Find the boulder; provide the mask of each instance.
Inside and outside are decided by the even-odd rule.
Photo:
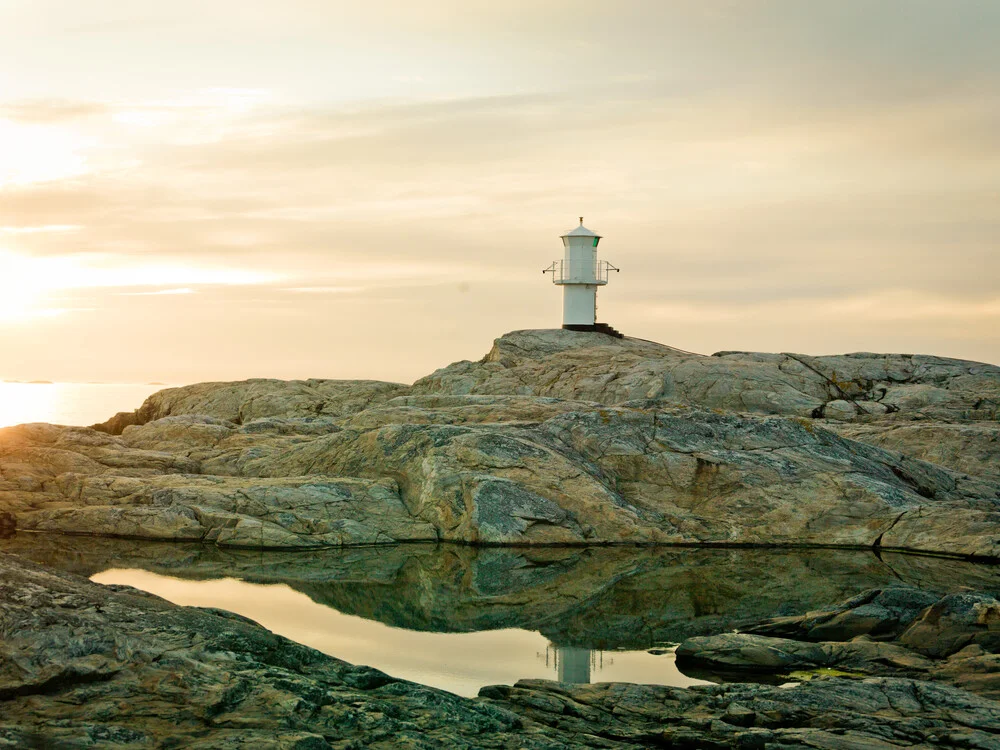
[[[933,664],[930,660],[899,645],[860,639],[848,642],[807,642],[743,633],[727,633],[718,635],[690,638],[676,648],[677,663],[682,669],[691,666],[727,671],[772,672],[787,673],[798,670],[831,669],[870,673],[919,675],[931,669]]]
[[[918,652],[937,658],[945,657],[958,652],[970,645],[977,645],[986,651],[994,653],[1000,652],[1000,601],[989,595],[969,592],[952,594],[943,598],[927,609],[899,638],[899,643]]]
[[[676,649],[678,664],[713,672],[777,672],[787,674],[795,670],[836,669],[868,674],[922,676],[926,679],[945,681],[994,697],[1000,696],[1000,602],[990,594],[969,592],[950,593],[943,596],[913,588],[893,587],[867,591],[836,606],[796,616],[773,618],[748,628],[745,633],[732,633],[687,639]]]
[[[862,635],[886,638],[896,638],[930,606],[938,601],[939,596],[931,592],[904,586],[895,586],[882,589],[871,589],[830,608],[810,612],[800,616],[775,618],[748,628],[748,632],[761,635],[778,636],[809,641],[846,641]]]

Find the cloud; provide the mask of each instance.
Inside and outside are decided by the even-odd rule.
[[[894,289],[859,295],[847,295],[836,298],[818,299],[814,297],[788,297],[777,300],[760,300],[744,303],[716,301],[706,303],[678,302],[638,303],[646,314],[676,322],[723,323],[751,318],[760,323],[779,324],[791,314],[817,322],[835,320],[842,324],[852,319],[874,325],[903,322],[965,323],[980,328],[996,326],[1000,317],[1000,297],[988,296],[977,300],[903,289]]]
[[[807,319],[818,336],[832,335],[822,316],[845,321],[844,347],[872,335],[870,320],[887,342],[929,331],[923,350],[964,340],[958,323],[981,332],[975,356],[1000,358],[1000,341],[974,321],[989,319],[999,269],[996,176],[1000,170],[1000,48],[994,43],[1000,5],[966,0],[815,4],[777,0],[600,3],[594,0],[531,3],[433,2],[398,8],[388,25],[382,3],[348,7],[307,0],[240,5],[222,0],[199,15],[184,1],[145,14],[104,2],[100,35],[77,30],[94,13],[67,6],[62,26],[49,32],[45,15],[24,5],[25,29],[35,22],[85,65],[53,75],[60,57],[18,48],[0,9],[0,64],[21,50],[18,99],[0,102],[0,118],[39,138],[30,154],[0,151],[23,179],[0,188],[0,244],[9,251],[82,273],[64,293],[88,296],[87,301],[50,304],[91,306],[119,317],[183,308],[225,327],[311,326],[310,316],[351,318],[361,347],[399,330],[420,333],[383,308],[427,309],[456,324],[452,336],[464,346],[512,327],[548,324],[558,317],[559,295],[538,272],[562,252],[558,237],[582,212],[605,237],[601,254],[624,270],[601,295],[601,314],[648,338],[699,337],[674,343],[698,351],[720,346],[798,348],[777,334],[808,343]],[[412,374],[449,356],[445,342],[413,354]],[[221,39],[206,19],[224,19],[230,32]],[[765,318],[771,338],[742,320]],[[199,294],[172,300],[172,289],[192,289]],[[274,334],[288,363],[295,354]],[[120,51],[96,58],[93,47]],[[48,93],[43,78],[64,88]]]
[[[82,229],[81,225],[69,224],[56,225],[28,226],[0,226],[0,233],[5,234],[31,234],[57,232],[73,232]]]
[[[137,292],[119,292],[119,296],[151,296],[174,295],[183,295],[194,294],[196,293],[194,289],[187,287],[183,287],[181,288],[172,288],[153,291]]]
[[[300,287],[284,288],[283,291],[299,294],[350,294],[365,291],[365,287],[353,286],[313,286],[311,287]]]
[[[94,101],[41,99],[43,100],[27,100],[8,103],[0,103],[0,118],[24,124],[39,125],[64,124],[82,119],[106,115],[110,109],[106,103]]]

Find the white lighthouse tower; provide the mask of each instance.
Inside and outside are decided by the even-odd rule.
[[[607,284],[609,271],[619,272],[618,268],[606,261],[598,260],[597,249],[601,236],[583,226],[583,217],[580,217],[580,225],[561,237],[564,247],[564,259],[555,261],[542,273],[553,273],[553,283],[563,287],[563,328],[578,331],[595,331],[622,338],[621,334],[609,325],[596,322],[596,304],[597,288]]]

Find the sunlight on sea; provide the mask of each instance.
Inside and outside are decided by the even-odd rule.
[[[27,383],[3,382],[0,386],[0,427],[35,422],[44,422],[67,425],[88,425],[104,421],[118,412],[135,410],[151,394],[166,387],[162,385],[132,384]]]

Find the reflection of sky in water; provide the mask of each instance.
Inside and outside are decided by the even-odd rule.
[[[94,575],[91,580],[104,584],[126,584],[150,592],[181,605],[221,608],[246,616],[277,633],[351,663],[369,665],[397,677],[438,687],[466,696],[476,695],[482,685],[511,683],[528,678],[556,679],[556,654],[546,638],[538,633],[515,628],[471,633],[435,633],[406,630],[340,612],[320,604],[285,585],[261,585],[228,578],[209,581],[189,581],[134,569],[110,569]],[[683,676],[676,668],[671,654],[653,655],[643,651],[594,653],[591,663],[591,682],[617,681],[685,686],[704,682]],[[568,656],[576,670],[582,669],[588,654],[572,653]]]
[[[36,422],[71,425],[86,425],[102,422],[121,411],[130,411],[140,406],[147,396],[166,387],[162,385],[57,383],[51,384],[19,383],[0,383],[0,427]]]

